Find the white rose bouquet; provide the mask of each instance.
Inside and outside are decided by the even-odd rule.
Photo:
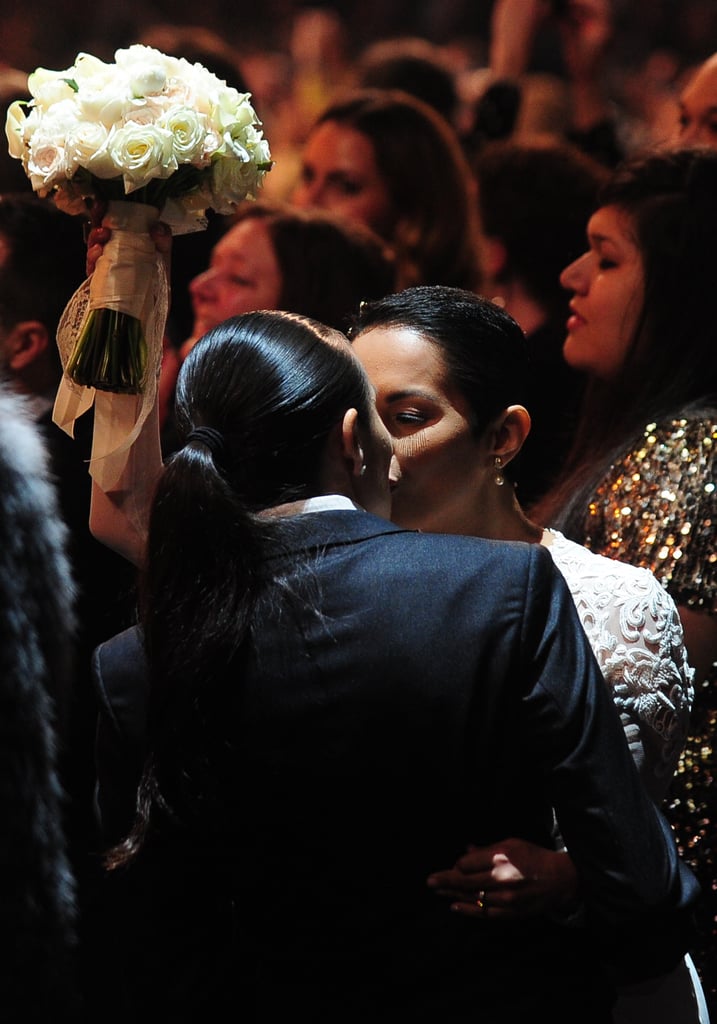
[[[165,268],[150,235],[152,223],[162,219],[176,234],[206,227],[206,210],[229,214],[240,200],[255,197],[273,160],[250,99],[201,66],[142,45],[117,50],[114,64],[80,53],[71,68],[60,72],[39,68],[27,79],[31,100],[17,100],[7,109],[6,130],[10,155],[21,160],[34,191],[67,212],[88,215],[92,223],[107,225],[112,233],[92,275],[71,298],[58,327],[57,341],[64,371],[55,402],[53,420],[72,437],[76,418],[95,405],[94,434],[90,473],[105,492],[118,488],[132,447],[155,401],[169,293]]]
[[[66,351],[57,335],[66,375],[75,385],[123,394],[142,394],[158,372],[167,308],[167,285],[158,280],[164,272],[148,233],[153,221],[163,220],[177,233],[206,228],[206,209],[228,214],[244,198],[254,198],[272,162],[269,147],[250,99],[201,66],[140,44],[116,51],[114,65],[82,52],[67,71],[37,70],[28,77],[31,101],[16,100],[7,112],[6,129],[10,155],[21,160],[34,190],[69,213],[89,213],[102,209],[113,234],[86,289],[66,318],[72,343]],[[85,309],[78,313],[78,301],[84,301]]]

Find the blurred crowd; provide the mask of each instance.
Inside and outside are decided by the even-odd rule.
[[[253,95],[277,153],[284,158],[278,165],[273,187],[278,189],[291,170],[285,151],[301,143],[315,114],[336,91],[361,75],[366,62],[372,63],[388,39],[428,49],[439,64],[450,69],[457,96],[456,118],[461,126],[471,119],[476,98],[484,90],[491,62],[491,23],[495,6],[492,0],[427,0],[423,2],[343,2],[304,4],[281,0],[259,5],[203,3],[200,16],[196,5],[151,3],[91,4],[80,0],[54,9],[37,0],[0,12],[0,91],[3,97],[21,95],[22,76],[38,67],[69,67],[78,51],[86,51],[110,61],[116,48],[145,40],[165,44],[191,38],[193,49],[216,49],[217,55],[236,65]],[[707,0],[611,0],[610,33],[600,60],[601,84],[619,122],[622,142],[629,147],[663,136],[672,118],[671,105],[690,71],[717,48],[717,7]],[[569,98],[565,97],[566,56],[556,19],[547,18],[538,29],[525,68],[531,74],[530,93],[524,104],[523,118],[559,119],[568,117]]]
[[[654,574],[651,607],[674,600],[660,622],[668,650],[650,680],[634,647],[648,626],[621,620],[612,637],[582,608],[638,768],[676,834],[679,852],[704,887],[693,953],[713,1015],[717,1009],[714,756],[717,705],[713,465],[716,434],[712,291],[717,265],[717,4],[712,0],[452,0],[254,4],[75,3],[56,10],[31,0],[0,13],[0,117],[12,101],[29,97],[28,77],[36,67],[66,69],[83,50],[110,62],[116,49],[138,42],[201,63],[241,92],[250,92],[275,162],[260,195],[229,216],[210,215],[207,230],[171,238],[171,300],[159,386],[155,470],[194,444],[208,459],[222,456],[221,436],[205,424],[182,434],[182,364],[202,361],[195,342],[258,310],[281,310],[346,333],[366,368],[405,477],[393,497],[393,521],[409,530],[527,541],[562,550],[579,592],[594,575],[581,548]],[[0,145],[0,353],[5,381],[43,433],[72,566],[57,561],[58,580],[74,576],[77,625],[63,624],[77,661],[67,707],[57,684],[57,766],[49,737],[37,756],[53,821],[64,791],[68,860],[58,832],[59,859],[50,886],[60,948],[66,948],[76,902],[80,983],[92,1017],[96,1004],[109,1022],[106,977],[95,954],[107,929],[97,895],[106,880],[98,853],[127,836],[133,824],[145,740],[142,695],[118,678],[116,695],[99,683],[97,653],[113,634],[136,639],[137,577],[143,554],[97,532],[87,467],[92,423],[81,423],[73,440],[55,428],[50,414],[61,370],[53,341],[65,302],[92,269],[110,235],[97,218],[83,225],[35,197],[21,165]],[[393,412],[395,366],[389,343],[407,360],[406,379],[428,374],[418,406]],[[472,461],[484,441],[472,401],[502,417],[499,444],[477,482]],[[423,400],[432,388],[442,415],[457,413],[462,431],[432,439]],[[663,988],[631,1018],[629,1000],[613,1020],[660,1024],[652,1010]],[[33,700],[38,721],[48,681],[67,672],[50,659]],[[408,360],[403,329],[414,322],[426,350]],[[37,1000],[71,999],[54,976]],[[24,556],[4,574],[13,585],[31,565]],[[479,883],[470,911],[485,909],[485,884]],[[452,349],[471,329],[483,343]],[[612,574],[609,608],[624,606]],[[25,930],[33,942],[43,929],[30,920]],[[38,637],[54,611],[39,611]],[[51,941],[39,954],[59,963]],[[14,586],[6,589],[10,609],[18,603]],[[709,1024],[702,1011],[684,1024]],[[17,973],[18,1001],[27,986]],[[412,439],[427,428],[429,443]]]

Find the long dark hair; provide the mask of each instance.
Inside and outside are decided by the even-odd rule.
[[[355,89],[333,102],[319,116],[316,126],[330,121],[347,125],[365,136],[372,144],[378,169],[388,189],[394,209],[394,231],[388,241],[395,248],[399,265],[399,287],[424,284],[441,284],[477,290],[480,282],[480,266],[477,230],[477,209],[475,180],[456,133],[450,124],[426,103],[398,89]]]
[[[595,488],[609,468],[638,438],[649,422],[714,407],[717,402],[717,333],[714,322],[717,269],[717,151],[695,148],[651,153],[623,162],[601,191],[598,206],[615,206],[627,215],[644,265],[644,299],[638,322],[619,374],[609,381],[591,380],[587,388],[573,443],[558,484],[532,512],[541,521],[555,525],[577,540],[582,540],[585,511]]]
[[[159,482],[152,509],[141,599],[142,622],[150,672],[148,755],[139,794],[138,813],[132,834],[107,857],[110,868],[132,859],[154,827],[156,832],[168,815],[180,824],[185,814],[202,814],[211,797],[211,764],[226,740],[224,707],[241,674],[241,662],[258,596],[283,584],[267,570],[266,556],[286,528],[280,520],[260,515],[266,508],[319,493],[319,475],[328,434],[352,406],[365,422],[372,400],[367,380],[345,337],[317,322],[286,312],[262,311],[231,318],[208,332],[192,349],[181,368],[177,384],[177,422],[183,446],[169,460]]]
[[[281,272],[281,292],[278,299],[278,308],[296,312],[342,331],[347,330],[351,316],[363,299],[380,297],[394,290],[396,279],[395,260],[386,242],[365,226],[321,209],[300,209],[284,203],[261,200],[246,200],[232,220],[232,225],[248,220],[259,220],[264,223],[270,235]]]

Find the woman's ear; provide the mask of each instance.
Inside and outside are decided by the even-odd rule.
[[[495,424],[492,455],[501,457],[503,465],[507,464],[518,455],[530,431],[531,425],[530,416],[526,408],[520,405],[512,405],[505,409]]]
[[[50,343],[48,331],[44,324],[39,321],[21,321],[16,323],[6,336],[3,345],[5,361],[10,370],[17,373],[25,370],[43,356]]]
[[[354,407],[344,413],[341,430],[341,440],[342,454],[351,476],[361,476],[365,470],[364,452],[358,436],[358,412]]]

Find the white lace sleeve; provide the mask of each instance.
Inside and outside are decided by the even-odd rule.
[[[693,671],[688,664],[680,619],[674,602],[650,571],[599,556],[553,532],[550,550],[556,564],[567,580],[581,620],[620,715],[631,752],[647,789],[657,802],[663,800],[686,738],[693,693],[692,681]]]

